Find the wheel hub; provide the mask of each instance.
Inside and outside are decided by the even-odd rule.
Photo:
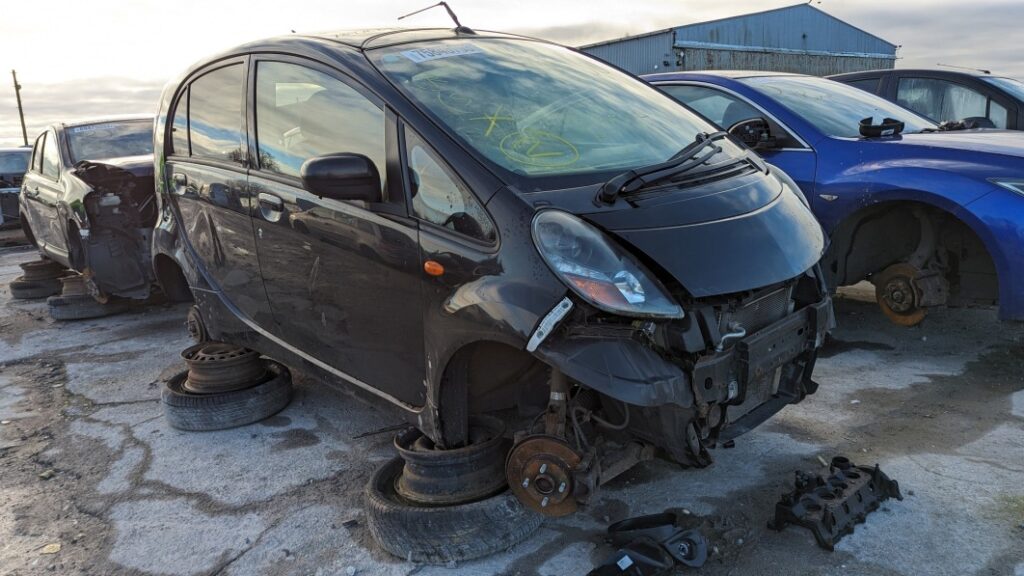
[[[267,373],[266,364],[255,351],[242,347],[220,342],[204,342],[188,348],[181,354],[189,368],[188,377],[183,386],[187,391],[198,394],[219,393],[243,389],[260,383],[265,380]]]
[[[890,308],[897,312],[904,313],[915,307],[916,303],[915,293],[909,278],[902,276],[898,276],[890,279],[886,284],[884,288],[884,297]]]
[[[510,488],[523,504],[537,512],[550,516],[563,516],[573,513],[577,510],[575,471],[582,459],[580,455],[562,440],[551,436],[535,435],[525,439],[513,447],[506,464],[506,474]]]
[[[439,448],[419,430],[412,428],[398,435],[395,440],[395,446],[404,462],[403,470],[396,480],[395,489],[400,496],[413,503],[426,506],[451,505],[475,501],[494,495],[505,489],[504,464],[509,442],[504,438],[505,424],[498,418],[480,415],[470,417],[469,427],[470,441],[466,447],[446,449]]]
[[[876,299],[884,314],[895,323],[906,326],[912,326],[917,324],[925,317],[926,309],[921,305],[922,299],[922,294],[916,282],[922,272],[909,263],[899,263],[890,266],[878,274],[873,280],[876,287]]]

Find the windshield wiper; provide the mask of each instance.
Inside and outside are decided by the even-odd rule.
[[[612,178],[603,185],[597,197],[598,203],[612,204],[619,195],[632,193],[652,184],[669,179],[704,163],[713,156],[722,151],[720,146],[713,144],[714,141],[727,136],[727,132],[719,131],[712,133],[702,133],[698,134],[695,141],[682,149],[665,162],[629,170]],[[698,155],[703,149],[711,147],[707,152]]]

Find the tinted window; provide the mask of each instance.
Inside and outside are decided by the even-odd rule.
[[[972,117],[989,118],[997,128],[1006,128],[1006,112],[1003,108],[1001,114],[989,115],[989,100],[987,96],[965,86],[944,80],[925,78],[901,78],[898,84],[897,95],[897,102],[936,121],[954,121]]]
[[[877,123],[886,118],[891,118],[905,122],[904,132],[911,133],[935,127],[933,123],[894,103],[850,86],[826,79],[800,76],[759,76],[742,79],[741,81],[780,103],[794,113],[813,125],[824,134],[836,137],[859,138],[860,121],[871,116]]]
[[[65,131],[70,159],[72,165],[83,160],[94,160],[151,154],[153,142],[152,121],[108,122],[70,127]]]
[[[376,164],[379,174],[385,175],[385,115],[382,109],[347,84],[326,74],[298,65],[273,62],[259,62],[257,70],[256,109],[256,129],[261,169],[297,177],[302,163],[309,158],[334,153],[357,153],[367,156]]]
[[[189,90],[187,87],[181,96],[175,109],[175,114],[172,123],[172,147],[171,154],[183,156],[189,156],[188,133],[188,100]]]
[[[30,153],[29,149],[24,151],[10,152],[0,152],[0,174],[21,174],[27,171],[28,167]]]
[[[747,103],[737,98],[714,89],[700,86],[678,85],[667,85],[660,88],[677,100],[693,109],[724,129],[728,128],[737,122],[744,120],[760,117],[764,115]]]
[[[849,80],[843,80],[843,82],[849,85],[871,93],[877,93],[878,87],[881,79],[877,77],[875,78],[868,78]]]
[[[496,238],[493,224],[483,208],[472,194],[423,141],[410,130],[406,130],[406,142],[413,210],[416,216],[422,219],[482,241],[492,241]]]
[[[508,180],[522,181],[522,190],[602,181],[624,169],[665,161],[695,139],[696,134],[715,130],[703,120],[639,80],[588,57],[562,47],[539,42],[498,39],[461,39],[404,44],[369,51],[370,58],[394,84]],[[564,180],[552,180],[561,176],[573,176]]]
[[[58,146],[52,132],[48,132],[44,143],[42,161],[42,173],[55,179],[58,177],[61,163]]]
[[[242,151],[242,107],[243,69],[241,65],[231,65],[208,73],[198,78],[190,85],[189,118],[189,134],[192,156],[242,163],[244,158]]]

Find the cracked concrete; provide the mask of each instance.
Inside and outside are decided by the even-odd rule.
[[[612,482],[593,503],[573,517],[547,521],[532,538],[511,550],[457,567],[417,567],[383,553],[371,540],[362,517],[361,491],[373,468],[391,456],[390,433],[364,435],[400,421],[387,407],[367,405],[351,394],[296,372],[294,399],[283,412],[261,423],[221,432],[185,433],[166,426],[159,404],[160,382],[182,368],[179,352],[187,345],[183,306],[151,306],[108,318],[61,324],[50,320],[41,301],[10,301],[5,284],[18,275],[17,263],[34,258],[29,251],[0,251],[0,421],[0,504],[0,573],[20,576],[43,574],[273,575],[410,574],[449,576],[488,574],[581,575],[613,550],[601,538],[608,521],[684,507],[712,534],[719,551],[701,571],[708,574],[908,575],[1024,575],[1024,328],[996,324],[990,310],[938,311],[917,329],[887,325],[872,305],[843,300],[838,306],[840,326],[816,370],[820,391],[737,441],[735,448],[714,450],[716,464],[704,470],[683,470],[663,462],[645,463]],[[764,526],[780,493],[791,485],[793,470],[819,468],[818,459],[842,453],[865,465],[877,462],[902,485],[906,500],[888,503],[829,553],[815,547],[809,532],[795,528],[773,533]],[[61,543],[58,554],[42,555],[43,545]],[[38,475],[52,469],[49,481]]]

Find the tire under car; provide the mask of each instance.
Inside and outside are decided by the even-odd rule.
[[[392,554],[408,561],[431,564],[444,564],[475,559],[507,549],[525,540],[542,524],[543,516],[526,509],[508,489],[489,497],[465,503],[440,506],[426,506],[413,504],[405,500],[396,492],[395,487],[404,467],[404,461],[397,457],[375,470],[365,490],[367,521],[371,534],[381,547]]]
[[[250,386],[233,390],[210,393],[198,393],[185,389],[189,371],[185,370],[170,378],[162,389],[161,404],[168,423],[174,428],[187,431],[212,431],[237,427],[260,421],[282,410],[289,403],[291,391],[291,374],[283,364],[266,360],[267,376]]]

